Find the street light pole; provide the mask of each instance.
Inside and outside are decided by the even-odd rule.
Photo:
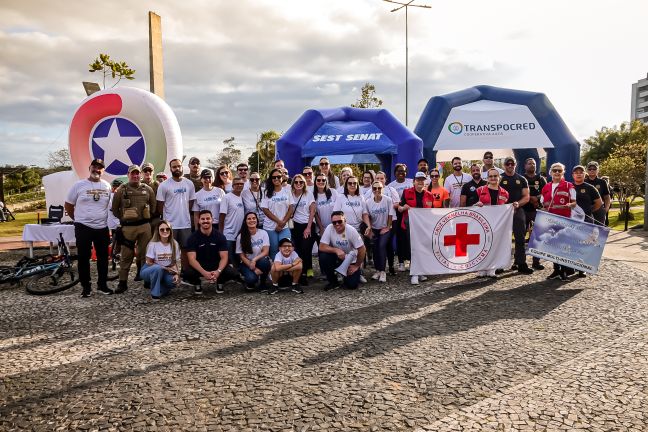
[[[413,4],[415,0],[411,0],[405,3],[397,1],[391,0],[383,0],[383,1],[400,5],[400,6],[390,11],[391,12],[395,12],[401,9],[405,9],[405,36],[406,41],[405,54],[406,54],[405,71],[406,78],[405,85],[405,121],[406,127],[408,124],[408,8],[411,7],[427,8],[431,8],[431,6],[425,5],[419,5]]]

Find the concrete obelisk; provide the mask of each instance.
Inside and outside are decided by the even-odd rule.
[[[162,48],[162,40],[161,17],[153,12],[149,11],[149,48],[150,70],[150,91],[160,97],[164,99],[163,63]]]

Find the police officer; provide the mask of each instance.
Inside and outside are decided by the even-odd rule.
[[[479,201],[479,197],[476,191],[479,187],[488,185],[486,181],[482,179],[481,174],[481,164],[473,163],[470,168],[470,173],[472,177],[471,181],[463,185],[461,190],[460,201],[460,207],[467,207],[475,205]]]
[[[195,156],[190,158],[189,163],[189,173],[185,174],[184,177],[190,180],[194,184],[195,192],[198,192],[203,187],[201,177],[201,169],[200,160]]]
[[[136,281],[140,280],[140,270],[145,257],[146,248],[151,238],[151,228],[150,223],[156,208],[156,197],[151,187],[140,182],[140,167],[132,164],[128,169],[128,182],[117,189],[113,198],[112,211],[115,216],[119,218],[122,226],[121,255],[118,286],[115,294],[126,292],[129,271],[134,257],[135,244],[137,246],[138,254],[136,263],[137,269]]]
[[[529,202],[523,206],[526,220],[526,231],[528,233],[535,219],[537,209],[542,207],[540,199],[542,188],[547,184],[547,180],[536,172],[536,161],[532,158],[527,158],[525,161],[525,170],[524,177],[527,181],[529,186]],[[544,266],[540,264],[540,259],[536,257],[532,257],[532,268],[538,270],[543,270]]]
[[[593,214],[597,224],[606,225],[606,216],[611,205],[611,196],[608,184],[606,181],[598,176],[599,172],[599,164],[595,161],[590,161],[587,165],[587,174],[584,181],[597,189],[601,197],[603,204],[600,209],[596,210]]]
[[[526,220],[523,206],[528,203],[530,198],[528,182],[525,178],[515,172],[516,162],[513,157],[507,157],[504,162],[505,168],[505,172],[501,176],[501,187],[505,189],[509,194],[509,198],[506,204],[512,204],[514,208],[513,225],[513,231],[515,246],[513,269],[523,274],[532,274],[533,270],[526,263],[525,245],[526,227]]]
[[[572,172],[573,182],[576,193],[576,200],[577,206],[581,208],[585,216],[585,222],[592,223],[597,223],[595,216],[599,209],[603,208],[603,202],[600,194],[596,187],[586,182],[585,166],[578,165],[573,167]],[[566,271],[566,275],[570,275],[574,273],[574,269],[568,268]],[[578,271],[578,277],[586,277],[585,273],[582,271]]]
[[[154,169],[154,164],[147,162],[142,165],[142,183],[147,185],[153,189],[154,193],[157,193],[157,191],[159,184],[153,177]]]

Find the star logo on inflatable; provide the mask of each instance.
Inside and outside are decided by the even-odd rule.
[[[124,118],[114,117],[102,121],[98,123],[92,135],[92,152],[95,157],[104,159],[107,172],[114,175],[125,175],[130,164],[140,164],[143,162],[145,149],[143,135],[137,126],[132,122]]]

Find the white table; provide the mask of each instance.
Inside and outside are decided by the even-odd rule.
[[[66,243],[75,243],[76,241],[74,227],[73,225],[61,224],[43,225],[39,224],[26,224],[23,229],[22,239],[29,244],[29,256],[33,258],[33,241],[45,241],[50,243],[50,253],[52,250],[52,245],[58,242],[60,233],[63,233],[63,238]]]

